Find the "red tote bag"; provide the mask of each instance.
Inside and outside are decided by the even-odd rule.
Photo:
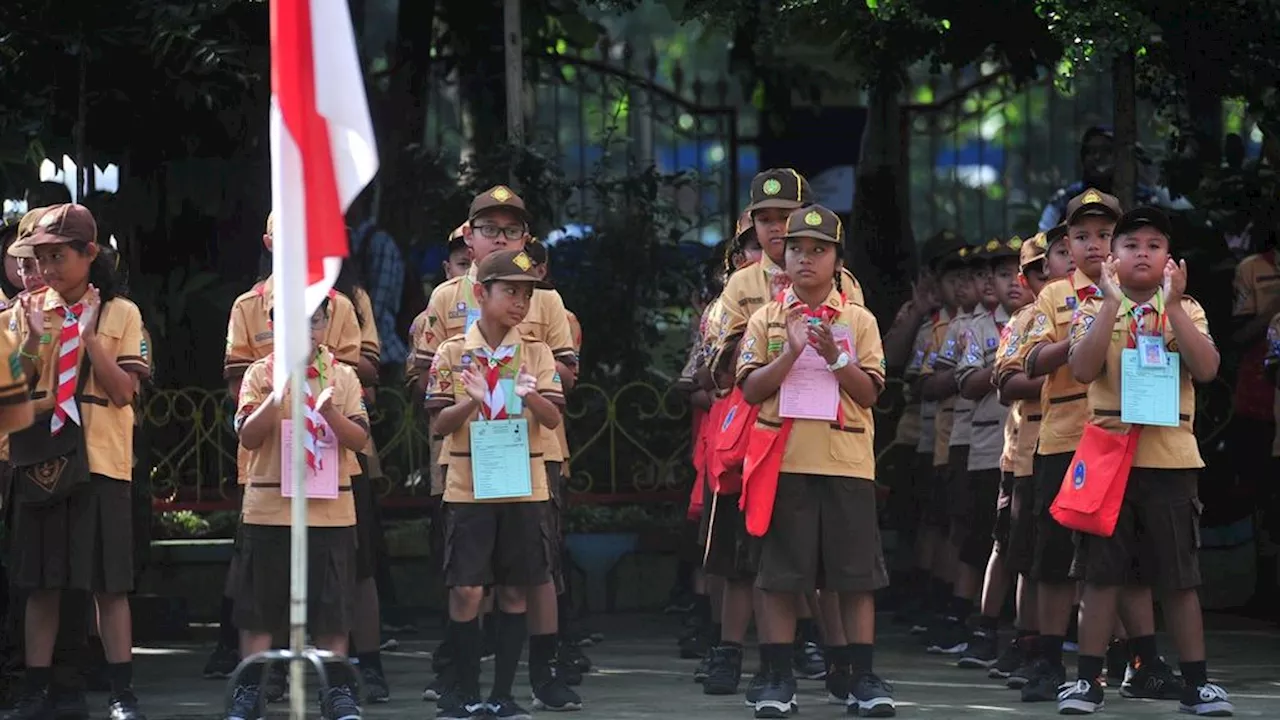
[[[771,521],[783,457],[794,420],[789,418],[783,420],[779,428],[761,427],[755,424],[750,428],[743,470],[743,488],[739,506],[744,512],[748,533],[756,538],[766,535]]]
[[[1052,517],[1065,528],[1102,537],[1110,537],[1114,532],[1127,486],[1141,428],[1133,427],[1126,433],[1113,433],[1090,423],[1085,426],[1084,432],[1050,510]]]
[[[742,476],[751,430],[759,414],[759,406],[750,405],[743,399],[741,389],[736,387],[730,395],[719,402],[723,403],[721,414],[716,417],[716,426],[711,429],[710,450],[707,466],[708,476],[714,479],[713,488],[720,494],[736,494],[742,491]]]

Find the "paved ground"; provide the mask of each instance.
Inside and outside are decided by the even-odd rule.
[[[675,659],[676,620],[652,616],[625,616],[602,619],[596,625],[608,634],[605,642],[587,651],[598,667],[580,688],[588,707],[576,717],[616,720],[663,717],[743,720],[750,717],[740,698],[705,697],[690,679],[695,662]],[[876,658],[879,672],[895,685],[901,717],[943,718],[1057,717],[1048,704],[1022,705],[1014,694],[975,671],[959,670],[920,650],[917,643],[901,629],[888,625],[886,616]],[[1259,624],[1228,618],[1210,618],[1210,673],[1232,693],[1240,717],[1280,718],[1280,634]],[[188,645],[138,649],[136,676],[141,697],[152,720],[212,720],[219,716],[223,684],[198,677],[208,646]],[[366,718],[434,718],[434,705],[420,701],[420,691],[428,679],[431,638],[424,636],[401,636],[399,649],[386,655],[384,662],[395,699],[389,704],[367,708]],[[1176,704],[1123,700],[1113,691],[1105,715],[1143,718],[1176,715]],[[841,718],[842,710],[823,704],[822,683],[802,682],[802,718]],[[273,706],[272,718],[286,718],[285,706]],[[1171,643],[1162,636],[1162,650],[1172,655]],[[516,691],[527,698],[527,686]],[[104,702],[102,696],[93,696],[91,702]]]

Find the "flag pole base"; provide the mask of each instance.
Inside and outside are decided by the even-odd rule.
[[[361,680],[349,658],[329,651],[308,647],[297,653],[287,649],[274,649],[258,653],[245,658],[239,664],[231,675],[224,696],[224,715],[230,712],[234,699],[235,690],[239,685],[239,679],[246,669],[254,665],[261,665],[264,679],[275,665],[283,662],[287,667],[297,663],[309,663],[316,673],[319,683],[319,689],[322,696],[331,687],[325,663],[341,662],[351,668],[356,697],[362,697]],[[259,694],[258,712],[265,718],[267,702],[264,695]]]

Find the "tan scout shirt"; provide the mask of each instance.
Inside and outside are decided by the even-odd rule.
[[[957,369],[961,358],[966,350],[967,330],[973,319],[973,314],[961,311],[952,320],[948,327],[946,335],[933,364],[933,372],[939,372]],[[948,448],[970,446],[972,412],[975,406],[975,401],[964,398],[957,393],[950,397],[954,421],[948,441]]]
[[[1050,455],[1073,452],[1083,432],[1088,413],[1086,387],[1075,380],[1068,365],[1064,364],[1047,377],[1041,397],[1041,412],[1042,416],[1037,453],[1041,455]],[[1023,355],[1023,368],[1034,370],[1035,357],[1043,346],[1068,339],[1072,318],[1081,303],[1080,297],[1092,297],[1098,293],[1097,286],[1078,268],[1071,277],[1053,281],[1043,288],[1035,303],[1031,322],[1020,350]]]
[[[224,377],[228,379],[237,378],[244,374],[250,364],[269,355],[273,349],[273,334],[270,323],[270,314],[273,307],[273,278],[269,278],[237,298],[233,305],[228,324],[226,353],[224,359]],[[325,343],[341,362],[354,367],[358,365],[362,344],[362,334],[351,299],[335,291],[330,298],[330,325],[325,337]]]
[[[133,435],[135,416],[133,405],[114,406],[100,386],[91,364],[84,388],[78,396],[90,472],[118,480],[131,481],[133,472]],[[150,378],[149,349],[145,341],[140,311],[133,302],[118,296],[100,307],[97,325],[97,340],[121,369],[141,379]],[[39,375],[30,396],[37,414],[50,412],[56,403],[57,364],[62,317],[57,309],[69,306],[55,290],[44,288],[31,296],[44,305],[44,326],[38,353]],[[9,331],[18,338],[26,334],[26,316],[16,308],[9,315]],[[78,373],[85,350],[82,344],[77,357]]]
[[[1033,473],[1034,457],[1040,429],[1041,413],[1039,402],[1017,400],[1010,405],[1010,419],[1015,425],[1014,435],[1016,444],[1011,449],[1007,444],[1005,453],[1012,456],[1012,471],[1017,478],[1030,477]],[[1025,372],[1024,363],[1026,355],[1023,346],[1036,311],[1034,302],[1016,311],[1009,322],[1010,330],[1003,339],[996,360],[996,385],[1001,388],[1007,380],[1019,373]]]
[[[247,452],[249,458],[242,510],[242,522],[254,525],[287,526],[291,523],[291,499],[283,496],[281,484],[282,451],[280,431],[269,434],[258,449]],[[339,496],[335,499],[308,499],[308,527],[352,527],[356,521],[354,501],[351,490],[351,475],[359,468],[354,452],[342,446],[339,450]],[[352,367],[339,363],[333,367],[334,405],[345,417],[368,429],[369,421],[363,398],[361,383]],[[237,428],[260,406],[269,400],[273,392],[272,366],[266,358],[250,364],[242,382],[237,414]],[[292,404],[290,394],[287,390],[280,406],[280,420],[291,420]],[[322,392],[317,380],[308,380],[314,393]]]
[[[445,502],[469,503],[482,502],[533,502],[549,500],[545,465],[547,448],[557,444],[553,431],[529,433],[532,495],[526,498],[479,501],[475,499],[470,450],[470,423],[480,419],[478,408],[466,424],[445,438],[441,454],[441,463],[447,465],[444,495]],[[438,346],[428,375],[427,408],[438,410],[468,399],[461,380],[462,371],[473,363],[476,349],[488,348],[479,328],[474,325],[466,334],[453,336]],[[502,346],[519,345],[520,363],[537,379],[537,393],[563,407],[564,399],[562,385],[551,350],[546,343],[525,338],[518,328],[513,328],[502,342]],[[538,424],[526,405],[523,415],[531,426]]]
[[[781,472],[856,478],[871,481],[875,479],[874,419],[872,409],[859,406],[842,390],[837,423],[795,419],[781,465]],[[783,353],[786,343],[786,318],[789,311],[801,304],[789,289],[781,301],[770,301],[752,315],[740,344],[736,370],[737,383],[741,384],[750,373],[770,363]],[[839,312],[832,325],[836,333],[847,332],[854,350],[850,358],[882,388],[884,384],[885,361],[879,330],[874,316],[861,305],[833,290],[825,304]],[[766,427],[780,427],[782,420],[779,413],[779,398],[776,394],[762,403],[756,425]]]
[[[1196,404],[1194,383],[1186,366],[1182,364],[1180,383],[1180,423],[1178,427],[1142,426],[1133,463],[1134,468],[1187,469],[1204,467],[1193,428]],[[1126,431],[1130,426],[1121,422],[1121,354],[1129,342],[1131,316],[1122,312],[1117,315],[1102,374],[1087,387],[1090,422],[1110,432]],[[1070,330],[1072,348],[1086,335],[1102,305],[1101,298],[1089,298],[1082,304]],[[1182,305],[1198,331],[1212,340],[1204,311],[1196,300],[1184,296]],[[1162,324],[1165,346],[1169,352],[1178,352],[1178,344],[1171,325],[1166,322]],[[1157,333],[1160,325],[1153,312],[1144,317],[1143,335]]]
[[[934,427],[935,426],[933,450],[934,467],[944,467],[948,464],[950,441],[955,417],[954,413],[955,397],[951,396],[937,403]],[[943,348],[953,316],[945,309],[941,309],[931,327],[929,344],[920,371],[920,377],[927,378],[933,374],[939,353]]]
[[[1009,409],[1000,402],[993,386],[982,399],[975,403],[971,418],[969,470],[987,470],[999,468],[1005,440],[1005,426]],[[956,373],[957,383],[962,384],[974,373],[988,367],[993,368],[1001,339],[1008,327],[1009,315],[1001,305],[992,310],[979,307],[965,331],[964,347]]]
[[[929,320],[923,323],[917,332],[913,345],[912,355],[904,371],[904,381],[909,385],[914,385],[920,375],[925,358],[929,351],[933,325],[940,316],[936,312]],[[934,446],[936,418],[938,411],[938,402],[921,399],[918,406],[919,422],[919,435],[916,445],[916,453],[932,455]]]
[[[369,361],[375,369],[380,366],[380,340],[372,304],[368,293],[362,288],[356,287],[352,300],[354,309],[358,312],[357,322],[363,317],[363,324],[358,324],[360,332],[360,356]]]

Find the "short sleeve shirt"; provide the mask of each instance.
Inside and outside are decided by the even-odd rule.
[[[1041,414],[1039,403],[1017,400],[1009,405],[1009,416],[1006,422],[1006,443],[1001,465],[1008,464],[1015,477],[1030,477],[1033,473],[1034,458],[1040,426]],[[1001,388],[1009,378],[1024,371],[1022,363],[1026,355],[1020,351],[1035,310],[1034,303],[1015,311],[1010,320],[997,351],[996,368],[996,384]]]
[[[229,317],[226,350],[224,358],[224,377],[230,380],[242,376],[250,364],[269,355],[273,349],[273,335],[270,319],[273,306],[273,279],[269,277],[249,291],[239,296],[234,303]],[[330,296],[330,323],[324,339],[340,361],[354,367],[358,365],[362,346],[362,334],[352,301],[340,293],[332,292]]]
[[[372,363],[375,368],[381,365],[380,354],[381,345],[372,303],[368,294],[363,288],[357,287],[354,292],[352,299],[354,308],[358,314],[358,324],[361,336],[359,352],[360,356]]]
[[[1194,383],[1186,366],[1182,364],[1180,383],[1180,423],[1177,427],[1143,426],[1132,466],[1139,468],[1182,469],[1204,467],[1193,428],[1196,403]],[[1121,422],[1121,354],[1129,345],[1131,330],[1131,315],[1122,311],[1115,319],[1102,373],[1088,388],[1089,422],[1111,432],[1126,431],[1131,427]],[[1089,332],[1102,306],[1101,298],[1090,298],[1081,305],[1071,326],[1070,340],[1073,349]],[[1143,334],[1163,333],[1164,343],[1169,352],[1178,352],[1178,343],[1171,324],[1157,321],[1156,312],[1144,316],[1144,326],[1138,330]],[[1203,308],[1193,298],[1183,297],[1182,305],[1198,331],[1212,340]]]
[[[971,418],[969,470],[986,470],[999,468],[1004,449],[1005,429],[1009,408],[1001,403],[993,385],[982,398],[975,402]],[[962,384],[974,373],[994,366],[1000,342],[1008,327],[1009,315],[1000,305],[993,310],[982,308],[976,312],[966,330],[965,347],[956,371],[957,384]]]
[[[795,419],[781,465],[781,472],[855,478],[872,482],[875,477],[874,419],[871,408],[860,407],[841,390],[837,422]],[[824,304],[837,312],[832,324],[833,332],[849,353],[852,360],[882,388],[884,384],[885,360],[878,326],[873,315],[851,299],[833,291]],[[778,358],[786,347],[786,320],[788,312],[801,304],[789,289],[777,300],[769,302],[753,314],[740,343],[736,369],[737,380],[740,385],[751,373]],[[782,424],[777,393],[762,402],[756,426],[777,428]]]
[[[1047,376],[1041,396],[1041,422],[1037,452],[1042,455],[1049,455],[1073,452],[1081,436],[1088,415],[1087,388],[1075,380],[1068,365],[1064,364]],[[1043,346],[1067,340],[1073,317],[1084,299],[1098,296],[1099,292],[1095,284],[1081,271],[1076,270],[1071,277],[1051,282],[1043,288],[1035,303],[1032,318],[1024,339],[1020,346],[1023,367],[1032,370],[1036,356]]]
[[[910,385],[918,379],[932,338],[932,327],[939,317],[937,312],[932,317],[922,324],[916,334],[911,354],[904,372],[904,381]],[[918,406],[920,428],[916,448],[916,453],[932,455],[933,451],[938,403],[934,401],[921,399]]]
[[[281,486],[282,452],[280,430],[269,433],[260,447],[248,452],[248,478],[244,492],[242,511],[243,522],[254,525],[288,526],[291,522],[291,499],[283,495]],[[358,467],[353,450],[339,448],[339,496],[335,499],[308,499],[308,527],[349,527],[355,524],[355,509],[351,487],[351,476]],[[236,420],[237,429],[259,407],[270,399],[273,392],[272,364],[269,358],[252,363],[242,380]],[[367,429],[369,425],[367,410],[363,401],[361,384],[353,367],[339,363],[333,369],[334,405],[344,416]],[[279,410],[279,419],[292,421],[290,396],[287,390]],[[321,392],[318,380],[308,380],[314,392]]]
[[[530,466],[532,493],[529,497],[496,501],[480,501],[475,498],[470,441],[470,423],[480,421],[478,408],[465,424],[444,439],[440,462],[447,465],[445,480],[444,501],[454,503],[499,502],[533,502],[549,500],[549,494],[545,469],[547,448],[557,442],[551,431],[529,433]],[[428,374],[427,407],[438,410],[468,399],[461,377],[464,370],[480,361],[478,350],[488,347],[478,328],[474,325],[470,330],[447,340],[438,347]],[[535,375],[537,393],[562,407],[564,401],[562,385],[551,350],[547,344],[522,337],[518,329],[512,329],[501,345],[517,346],[520,362],[530,374]],[[537,422],[526,404],[522,415],[532,427]]]
[[[933,365],[934,372],[953,371],[957,369],[970,341],[969,326],[973,318],[972,313],[961,313],[955,316],[949,326]],[[948,442],[949,447],[961,447],[970,445],[972,413],[976,403],[956,393],[947,399],[950,400],[954,419]]]
[[[948,465],[950,441],[955,417],[954,413],[955,397],[950,396],[945,399],[937,402],[935,416],[933,454],[935,468]],[[940,352],[943,348],[953,316],[945,308],[939,311],[930,329],[930,336],[919,374],[923,379],[932,375]]]

